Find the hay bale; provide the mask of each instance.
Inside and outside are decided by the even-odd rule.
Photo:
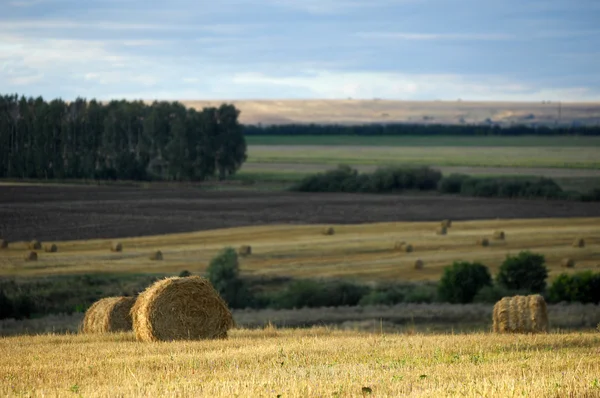
[[[436,233],[438,235],[446,235],[447,233],[447,227],[441,226],[437,228]]]
[[[585,247],[585,240],[582,238],[578,238],[573,242],[572,246],[577,248],[581,248]]]
[[[574,268],[576,264],[576,263],[573,259],[569,258],[563,258],[561,261],[561,266],[565,268]]]
[[[452,225],[452,221],[450,219],[446,219],[441,222],[441,227],[450,228]]]
[[[167,278],[156,282],[139,295],[131,311],[133,326],[136,338],[140,341],[161,341],[210,339],[227,337],[227,331],[234,326],[232,315],[226,304],[207,279],[199,276],[192,276],[184,278],[176,277]]]
[[[159,261],[163,260],[163,255],[161,251],[160,250],[156,250],[158,251],[153,252],[151,256],[150,255],[150,260],[155,261]]]
[[[403,250],[403,246],[407,243],[404,241],[397,241],[399,242],[395,242],[394,246],[394,250],[402,251]]]
[[[118,332],[132,331],[132,321],[130,312],[135,301],[135,297],[127,297],[122,296],[118,297],[109,297],[101,299],[95,302],[86,312],[79,331],[88,334]]]
[[[33,251],[30,251],[25,257],[25,261],[37,261],[38,259],[38,257],[37,252]]]
[[[546,333],[548,330],[548,322],[547,309],[545,301],[541,295],[535,294],[536,295],[504,297],[496,303],[493,309],[493,331],[496,333]]]
[[[410,253],[414,251],[414,249],[413,245],[406,243],[401,243],[403,244],[399,245],[398,250],[402,251],[403,252]]]
[[[31,240],[27,245],[27,247],[31,250],[38,250],[42,249],[42,243],[37,240]]]
[[[421,259],[417,259],[414,264],[414,268],[418,270],[420,270],[424,268],[424,263]]]
[[[241,245],[243,246],[239,247],[238,252],[239,255],[244,256],[250,255],[252,254],[252,250],[251,246],[247,245]]]
[[[110,250],[113,252],[121,252],[123,248],[121,243],[119,242],[113,242],[112,241]]]
[[[485,247],[489,246],[489,240],[487,238],[483,237],[479,238],[476,243],[479,246]]]
[[[44,248],[45,252],[50,253],[55,253],[59,250],[58,249],[56,244],[52,244],[50,245],[46,245]]]
[[[327,227],[323,229],[322,234],[325,235],[334,235],[335,233],[335,231],[333,227]]]
[[[497,240],[503,240],[505,239],[505,235],[504,231],[502,231],[498,230],[493,233],[493,238]]]
[[[0,239],[0,249],[7,249],[9,244],[9,242],[8,241],[4,239]]]

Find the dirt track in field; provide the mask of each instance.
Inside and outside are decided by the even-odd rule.
[[[302,194],[286,192],[228,191],[204,191],[194,188],[155,187],[151,188],[79,186],[5,186],[0,186],[0,237],[13,241],[39,239],[44,241],[128,237],[183,232],[241,226],[274,224],[357,223],[397,221],[430,221],[448,218],[456,220],[506,218],[581,217],[600,217],[600,206],[596,203],[553,201],[514,200],[424,196],[337,194]]]

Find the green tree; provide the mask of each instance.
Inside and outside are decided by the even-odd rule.
[[[545,259],[543,255],[532,253],[529,251],[523,251],[515,256],[508,255],[502,264],[496,278],[498,284],[503,287],[510,290],[528,291],[534,293],[538,293],[544,291],[546,284],[546,279],[548,275],[548,271],[545,265]]]
[[[438,295],[441,300],[452,303],[459,303],[463,304],[472,302],[475,296],[483,287],[492,285],[492,279],[488,268],[482,264],[475,262],[471,263],[462,261],[463,262],[455,262],[450,266],[445,268],[441,279],[438,286]]]
[[[207,276],[209,281],[231,308],[243,308],[250,305],[250,295],[243,281],[239,275],[239,265],[238,256],[235,250],[230,247],[226,247],[217,254],[211,261],[207,269]]]

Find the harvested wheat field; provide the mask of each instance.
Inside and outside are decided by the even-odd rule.
[[[23,336],[0,339],[0,374],[4,376],[0,388],[1,396],[82,396],[86,397],[151,396],[336,397],[458,396],[479,397],[547,396],[556,397],[597,397],[600,393],[599,337],[597,333],[528,335],[495,335],[482,333],[461,335],[388,334],[333,331],[323,328],[297,330],[268,328],[264,330],[233,330],[228,340],[194,341],[146,344],[135,341],[132,333],[108,335],[43,335],[32,337]]]
[[[16,244],[0,252],[0,275],[35,276],[95,272],[156,272],[177,273],[185,269],[195,273],[204,271],[212,258],[225,246],[236,248],[246,244],[252,247],[252,255],[240,257],[240,270],[245,276],[334,277],[359,278],[366,281],[377,280],[434,281],[439,279],[444,267],[456,260],[483,262],[494,275],[506,255],[528,250],[545,255],[550,279],[560,273],[589,270],[596,271],[600,260],[600,218],[565,218],[502,220],[454,221],[447,235],[436,235],[435,230],[441,221],[421,222],[395,222],[347,225],[334,225],[335,235],[323,236],[322,231],[327,225],[278,225],[216,229],[209,231],[129,238],[121,239],[125,251],[118,253],[108,252],[109,241],[100,239],[56,242],[62,250],[52,254],[41,253],[37,262],[25,262],[25,245]],[[479,246],[474,243],[483,236],[490,238],[497,229],[506,232],[506,240],[488,240],[488,246]],[[164,256],[164,261],[152,261],[147,254],[159,245]],[[561,267],[562,258],[571,258],[578,266],[572,270]],[[572,241],[583,236],[587,242],[584,248],[573,247]],[[409,242],[412,250],[399,251],[396,242]],[[419,258],[428,266],[415,271],[414,263]]]

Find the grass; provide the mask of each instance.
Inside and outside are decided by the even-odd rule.
[[[495,136],[470,137],[466,136],[459,136],[455,137],[447,136],[432,137],[428,136],[376,136],[342,135],[338,136],[314,135],[277,136],[267,135],[249,135],[245,137],[248,145],[284,145],[288,146],[301,145],[336,146],[376,146],[387,147],[391,146],[406,147],[525,147],[600,147],[600,137],[576,136],[572,137],[566,136],[521,136],[517,137]]]
[[[434,232],[438,222],[396,222],[354,225],[335,225],[336,235],[326,237],[321,235],[322,225],[296,226],[291,225],[244,227],[189,233],[120,239],[124,247],[122,254],[108,251],[109,240],[97,240],[58,242],[59,253],[40,253],[38,262],[26,262],[23,258],[26,250],[24,242],[13,243],[8,250],[0,250],[0,276],[34,276],[91,273],[178,273],[185,269],[194,272],[204,271],[211,258],[225,246],[237,247],[244,244],[252,245],[253,255],[241,259],[242,275],[266,277],[313,277],[358,279],[362,281],[374,280],[437,281],[441,275],[444,267],[456,260],[479,261],[487,265],[494,274],[508,253],[531,250],[545,255],[551,278],[564,271],[559,265],[562,258],[571,256],[578,264],[568,273],[588,269],[597,271],[600,264],[600,218],[559,219],[455,221],[447,236],[437,236]],[[481,236],[490,236],[496,230],[505,230],[507,237],[506,241],[491,241],[490,247],[477,247],[474,242]],[[414,253],[400,253],[393,250],[395,241],[407,241],[415,247]],[[582,249],[570,247],[573,240],[580,236],[586,238],[586,247]],[[151,261],[148,254],[160,249],[164,256],[164,261]],[[425,262],[424,270],[415,270],[412,265],[417,257]]]
[[[0,396],[83,396],[90,397],[121,396],[268,396],[294,397],[315,396],[417,396],[428,397],[451,396],[567,396],[590,397],[600,395],[598,356],[600,337],[597,333],[574,333],[539,335],[492,335],[485,333],[436,335],[369,333],[325,329],[283,330],[267,328],[263,330],[233,330],[228,340],[147,344],[135,342],[131,333],[97,336],[73,335],[47,335],[0,338],[0,353],[3,359],[0,363]]]

